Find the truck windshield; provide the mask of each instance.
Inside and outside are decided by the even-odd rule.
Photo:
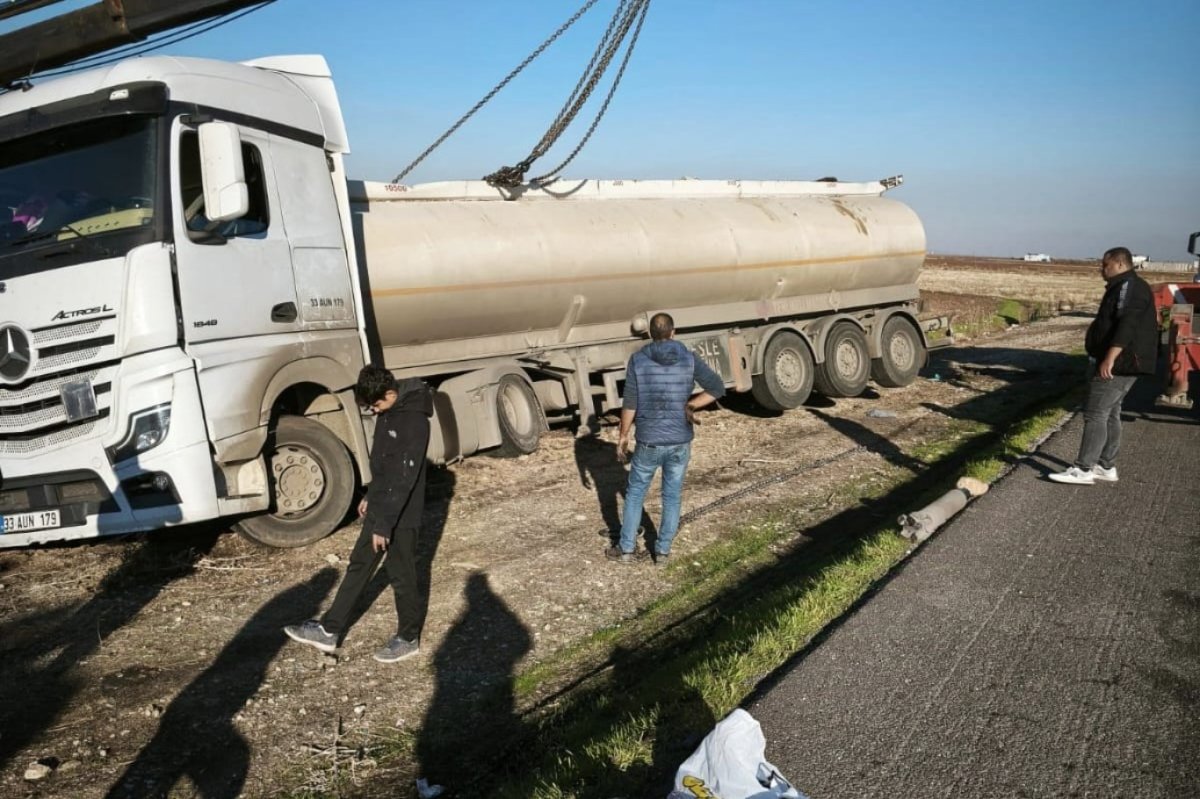
[[[141,116],[119,116],[99,119],[30,136],[5,144],[0,150],[0,279],[78,261],[121,255],[154,229],[157,182],[157,118]],[[80,258],[48,258],[47,248],[59,250],[82,253]]]

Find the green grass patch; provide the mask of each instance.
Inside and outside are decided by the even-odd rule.
[[[972,315],[961,318],[955,317],[951,327],[955,336],[970,339],[984,334],[1003,330],[1013,325],[1026,323],[1046,318],[1053,310],[1044,302],[1003,298],[997,300],[994,308],[989,315],[985,310],[983,317]]]

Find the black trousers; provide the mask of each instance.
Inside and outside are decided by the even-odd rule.
[[[398,635],[407,640],[416,640],[420,632],[421,611],[415,559],[419,528],[396,528],[386,552],[372,552],[372,535],[363,530],[360,534],[349,560],[345,574],[332,604],[321,619],[321,623],[327,632],[341,637],[349,624],[354,609],[382,559],[394,594],[398,620]]]

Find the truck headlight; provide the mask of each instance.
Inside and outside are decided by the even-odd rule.
[[[148,451],[159,445],[166,437],[169,431],[171,411],[170,402],[130,414],[128,425],[128,432],[122,441],[107,450],[110,461],[115,464]]]

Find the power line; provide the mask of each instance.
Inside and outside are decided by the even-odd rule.
[[[109,52],[80,59],[67,67],[38,73],[38,77],[55,77],[101,67],[163,48],[199,36],[261,9],[277,1],[275,0],[264,0],[258,4],[238,12],[229,12],[213,20],[206,20],[193,23],[179,31],[125,46]]]

